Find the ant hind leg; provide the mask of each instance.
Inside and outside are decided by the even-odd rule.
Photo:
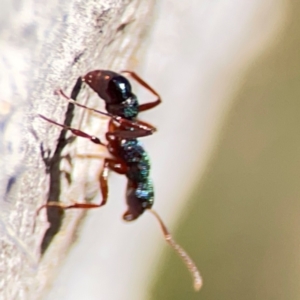
[[[108,171],[111,170],[124,175],[127,171],[127,166],[122,162],[115,159],[112,159],[108,158],[104,160],[104,166],[99,178],[101,194],[102,194],[102,199],[101,203],[98,204],[94,203],[81,203],[75,202],[69,205],[53,201],[51,201],[45,204],[38,209],[37,214],[38,215],[43,208],[52,207],[58,207],[65,210],[70,209],[88,209],[97,208],[105,205],[107,201],[108,195]]]
[[[127,74],[128,74],[134,79],[141,85],[148,90],[157,97],[157,100],[139,105],[139,112],[145,111],[153,108],[160,104],[162,101],[160,95],[148,84],[138,75],[134,72],[126,70],[125,70],[121,72]]]

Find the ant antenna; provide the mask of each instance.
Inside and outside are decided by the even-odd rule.
[[[55,91],[55,94],[60,94],[71,103],[72,103],[78,106],[95,112],[112,118],[115,116],[113,115],[108,113],[95,109],[88,107],[77,102],[71,98],[69,97],[60,89],[60,90]]]
[[[172,237],[172,236],[163,222],[161,218],[158,214],[157,212],[152,209],[148,209],[156,218],[160,225],[165,239],[168,244],[174,249],[181,258],[185,264],[191,274],[193,278],[194,286],[195,291],[199,291],[201,288],[203,284],[202,278],[199,271],[197,267],[193,261],[181,246],[176,243]]]

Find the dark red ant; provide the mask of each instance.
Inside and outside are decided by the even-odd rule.
[[[88,139],[96,144],[106,146],[112,157],[104,159],[104,166],[99,179],[102,196],[102,200],[100,204],[90,203],[75,203],[67,205],[56,202],[49,202],[41,207],[38,211],[45,207],[54,206],[60,207],[64,209],[88,209],[101,207],[106,204],[108,196],[108,171],[112,170],[127,177],[128,182],[127,186],[126,199],[128,210],[124,213],[123,218],[126,221],[131,221],[137,219],[146,210],[150,211],[157,219],[161,227],[166,240],[180,256],[186,264],[194,279],[194,286],[195,290],[199,290],[202,285],[202,279],[198,270],[195,264],[187,254],[173,239],[160,217],[152,208],[154,197],[154,191],[152,182],[150,178],[150,160],[146,152],[141,144],[136,138],[153,133],[153,127],[140,121],[135,121],[138,112],[154,107],[160,103],[161,101],[157,93],[138,77],[133,72],[132,74],[158,97],[157,101],[138,106],[136,105],[137,109],[133,112],[128,103],[133,100],[137,103],[136,97],[131,92],[130,85],[126,84],[127,79],[116,73],[109,71],[92,71],[82,78],[84,79],[89,78],[90,73],[96,74],[98,79],[89,84],[94,90],[94,83],[102,80],[103,87],[98,89],[99,96],[105,100],[108,113],[89,108],[76,102],[69,98],[61,91],[60,92],[63,96],[76,105],[110,117],[109,130],[106,134],[107,145],[95,136],[86,133],[78,129],[72,128],[56,122],[40,114],[41,118],[66,130],[70,130],[75,135]],[[119,113],[117,116],[112,114],[112,110]],[[130,117],[125,113],[129,111],[132,112]],[[108,77],[105,79],[101,76]],[[119,116],[123,113],[123,117]]]

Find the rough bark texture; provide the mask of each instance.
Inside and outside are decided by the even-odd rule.
[[[84,201],[93,197],[97,191],[97,177],[101,168],[101,161],[91,159],[87,160],[85,154],[93,152],[103,156],[106,151],[83,140],[67,138],[71,135],[60,136],[61,129],[37,117],[37,112],[60,123],[72,123],[72,127],[84,127],[86,131],[102,136],[106,129],[106,120],[96,116],[92,116],[77,108],[74,115],[70,106],[67,113],[68,102],[53,93],[60,87],[69,95],[78,77],[93,69],[106,69],[121,70],[125,68],[133,68],[134,58],[142,41],[149,22],[154,1],[89,0],[59,1],[48,2],[37,0],[17,2],[3,1],[1,5],[3,9],[0,19],[1,52],[0,57],[1,90],[0,105],[0,151],[1,155],[0,194],[1,205],[0,218],[1,237],[0,242],[0,299],[40,299],[51,282],[66,252],[72,243],[78,223],[83,215],[80,211],[67,215],[61,223],[62,211],[48,211],[48,216],[52,221],[51,229],[47,231],[49,226],[43,210],[37,218],[36,210],[49,199],[53,201]],[[89,98],[91,92],[86,89],[79,95],[82,103],[89,97],[88,105],[102,107],[97,97]],[[57,150],[59,136],[60,144]]]

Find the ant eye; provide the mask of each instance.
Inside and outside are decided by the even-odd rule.
[[[131,97],[131,86],[129,82],[125,77],[121,76],[116,76],[111,79],[109,83],[107,88],[107,92],[110,96],[113,101],[110,102],[120,102],[125,101],[129,98]],[[118,99],[118,101],[114,100]]]

